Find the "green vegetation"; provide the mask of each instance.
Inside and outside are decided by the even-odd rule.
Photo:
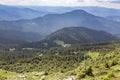
[[[119,80],[120,78],[120,43],[107,43],[105,44],[101,44],[81,45],[73,45],[70,47],[55,47],[45,50],[47,49],[24,49],[20,51],[8,51],[0,50],[0,80],[8,80],[6,79],[15,80],[24,80],[22,79],[31,80],[71,80],[69,79],[78,80]]]
[[[58,45],[64,45],[64,42],[59,40],[55,40],[54,42]]]

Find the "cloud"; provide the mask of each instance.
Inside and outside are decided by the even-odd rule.
[[[54,5],[52,6],[56,5],[55,6],[59,5],[57,6],[62,5],[68,5],[69,3],[69,5],[73,4],[71,5],[79,3],[78,2],[78,0],[0,0],[0,3],[12,5]]]
[[[104,2],[115,3],[120,3],[120,0],[95,0],[99,2]]]
[[[120,0],[115,0],[117,1],[110,1],[113,3],[120,3]]]
[[[78,2],[84,2],[84,0],[78,0]]]
[[[43,6],[99,6],[103,7],[116,8],[120,9],[120,3],[119,5],[120,1],[120,0],[0,0],[1,5],[2,4],[15,5],[28,5]]]

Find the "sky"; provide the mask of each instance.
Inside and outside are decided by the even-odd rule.
[[[0,4],[11,5],[17,5],[21,6],[19,5],[26,6],[32,6],[30,5],[35,6],[97,6],[104,7],[113,8],[120,9],[120,0],[0,0]]]

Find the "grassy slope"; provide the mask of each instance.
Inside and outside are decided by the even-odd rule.
[[[98,80],[119,80],[120,78],[120,49],[117,45],[117,47],[115,47],[115,49],[109,51],[109,49],[107,52],[107,48],[104,48],[100,50],[101,49],[94,51],[95,50],[86,51],[85,54],[86,52],[85,56],[89,56],[90,57],[86,59],[79,63],[79,66],[76,68],[74,68],[68,71],[64,72],[54,72],[54,71],[48,74],[45,73],[47,72],[42,71],[36,72],[38,71],[34,72],[27,72],[19,73],[7,71],[1,69],[0,72],[0,78],[3,77],[1,78],[7,77],[7,79],[9,78],[11,80],[22,80],[24,79],[20,78],[20,75],[22,75],[26,76],[26,80],[43,80],[44,77],[44,80],[66,80],[64,79],[68,80],[72,78],[75,80],[89,80],[93,79]],[[77,79],[81,74],[83,70],[84,70],[88,67],[91,66],[93,71],[92,72],[94,75],[94,77],[86,75],[85,78]],[[109,66],[109,68],[104,67],[106,62]],[[74,55],[76,55],[77,51],[76,51]],[[116,64],[112,65],[114,61],[114,63]],[[58,53],[57,55],[59,55]],[[3,78],[2,80],[4,80]]]

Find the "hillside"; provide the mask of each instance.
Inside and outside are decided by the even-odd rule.
[[[47,35],[60,29],[64,27],[77,26],[84,26],[91,29],[102,30],[109,32],[109,33],[118,34],[120,33],[119,31],[120,27],[120,23],[118,22],[113,21],[105,19],[105,18],[95,16],[86,12],[82,10],[76,10],[74,11],[61,14],[49,14],[43,17],[41,17],[29,20],[25,20],[11,21],[0,21],[0,30],[1,28],[4,29],[12,29],[16,30],[14,29],[30,32],[38,32],[42,35]]]
[[[113,35],[103,31],[99,31],[86,28],[82,27],[71,27],[67,28],[64,28],[57,31],[49,35],[44,39],[39,42],[29,43],[23,45],[22,47],[26,47],[39,48],[48,48],[58,46],[65,46],[63,47],[67,46],[70,46],[72,44],[85,44],[98,43],[102,43],[114,41],[115,41],[119,40],[114,36]]]
[[[0,34],[1,38],[2,36],[8,38],[21,39],[28,41],[37,41],[41,39],[42,37],[42,36],[36,33],[29,32],[25,32],[12,30],[0,30],[0,32],[1,36]]]
[[[0,50],[0,80],[9,80],[7,79],[14,80],[25,80],[23,79],[30,80],[73,80],[119,80],[120,78],[120,43],[110,43],[106,44],[102,44],[86,45],[82,46],[80,45],[63,48],[64,47],[59,47],[47,49],[34,49],[18,51],[4,51]]]
[[[12,45],[13,46],[20,44],[22,44],[28,42],[37,41],[41,39],[42,37],[42,36],[36,33],[27,32],[23,32],[11,30],[0,30],[0,46],[3,47],[1,46],[5,47],[6,46],[7,47]]]
[[[104,41],[102,42],[106,41],[104,42],[113,40],[116,38],[114,36],[108,33],[107,32],[94,30],[82,27],[71,27],[69,28],[64,28],[57,31],[48,36],[47,39],[52,41],[53,39],[53,41],[56,40],[60,40],[66,43],[74,44],[77,43],[91,43],[94,42],[92,43],[96,42],[100,42]]]

